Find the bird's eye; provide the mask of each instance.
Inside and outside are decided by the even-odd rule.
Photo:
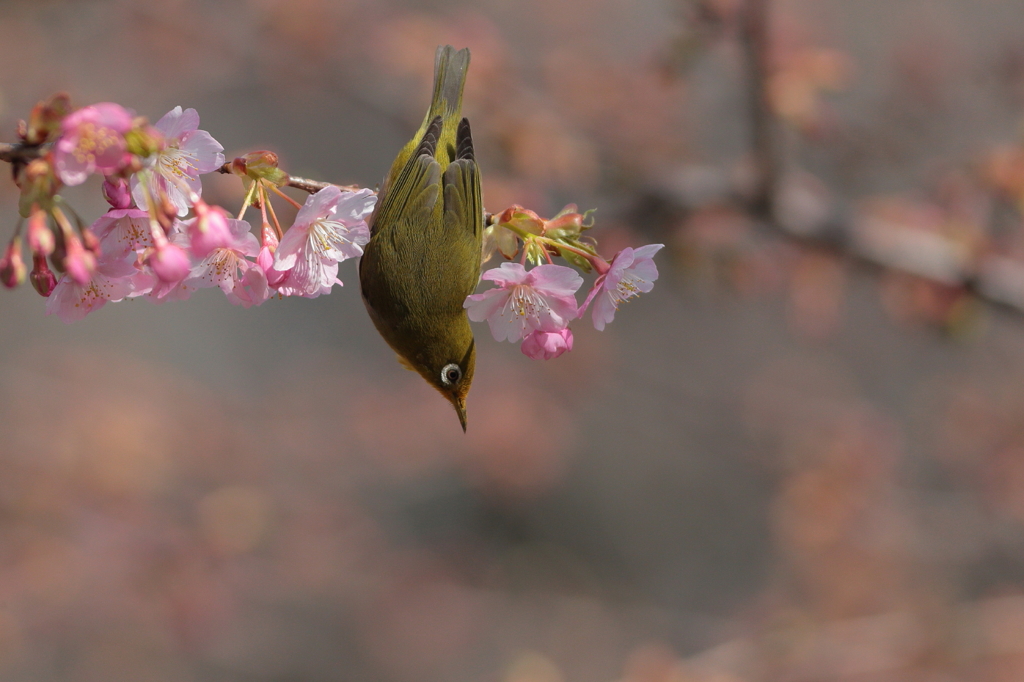
[[[442,383],[446,386],[450,386],[459,382],[462,377],[462,371],[458,365],[454,363],[450,363],[442,368],[441,377]]]

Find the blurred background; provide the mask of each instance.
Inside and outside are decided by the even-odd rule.
[[[354,0],[8,0],[0,6],[0,139],[10,141],[35,102],[61,89],[78,105],[113,100],[155,120],[174,106],[194,107],[229,156],[271,148],[294,175],[374,187],[424,114],[437,44],[473,50],[464,110],[473,122],[488,211],[519,203],[550,217],[569,201],[597,211],[594,233],[607,257],[625,245],[665,242],[655,291],[627,304],[603,334],[578,322],[575,351],[549,363],[531,361],[478,326],[480,357],[464,436],[449,405],[395,360],[364,314],[353,263],[342,265],[345,287],[317,300],[276,300],[247,311],[206,290],[184,303],[119,302],[71,326],[43,314],[43,302],[28,286],[0,297],[0,680],[14,682],[309,682],[334,680],[547,682],[1014,681],[1024,679],[1024,17],[1021,0],[437,0],[417,2]],[[235,211],[242,198],[236,178],[206,176],[205,197]],[[105,210],[95,181],[66,194],[87,220]],[[0,183],[0,224],[14,230],[17,198],[13,185]]]

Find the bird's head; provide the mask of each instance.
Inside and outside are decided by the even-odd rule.
[[[425,380],[442,394],[455,408],[464,432],[467,426],[466,400],[473,378],[475,367],[475,342],[470,330],[467,337],[457,334],[446,338],[444,342],[428,344],[420,348],[409,357],[400,357],[400,361],[423,376]],[[469,326],[466,322],[467,332]]]

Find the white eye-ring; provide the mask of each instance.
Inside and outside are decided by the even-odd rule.
[[[447,386],[451,386],[458,383],[462,377],[462,370],[456,363],[450,363],[445,365],[441,372],[441,380],[443,385]]]

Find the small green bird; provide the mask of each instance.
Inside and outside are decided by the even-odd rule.
[[[374,325],[405,366],[418,372],[454,405],[464,430],[466,426],[466,400],[475,370],[475,346],[473,334],[462,304],[479,282],[484,217],[479,169],[475,159],[469,122],[460,116],[463,90],[470,57],[469,50],[443,46],[436,51],[433,98],[418,133],[401,149],[385,180],[369,222],[371,235],[359,265],[362,297]]]

